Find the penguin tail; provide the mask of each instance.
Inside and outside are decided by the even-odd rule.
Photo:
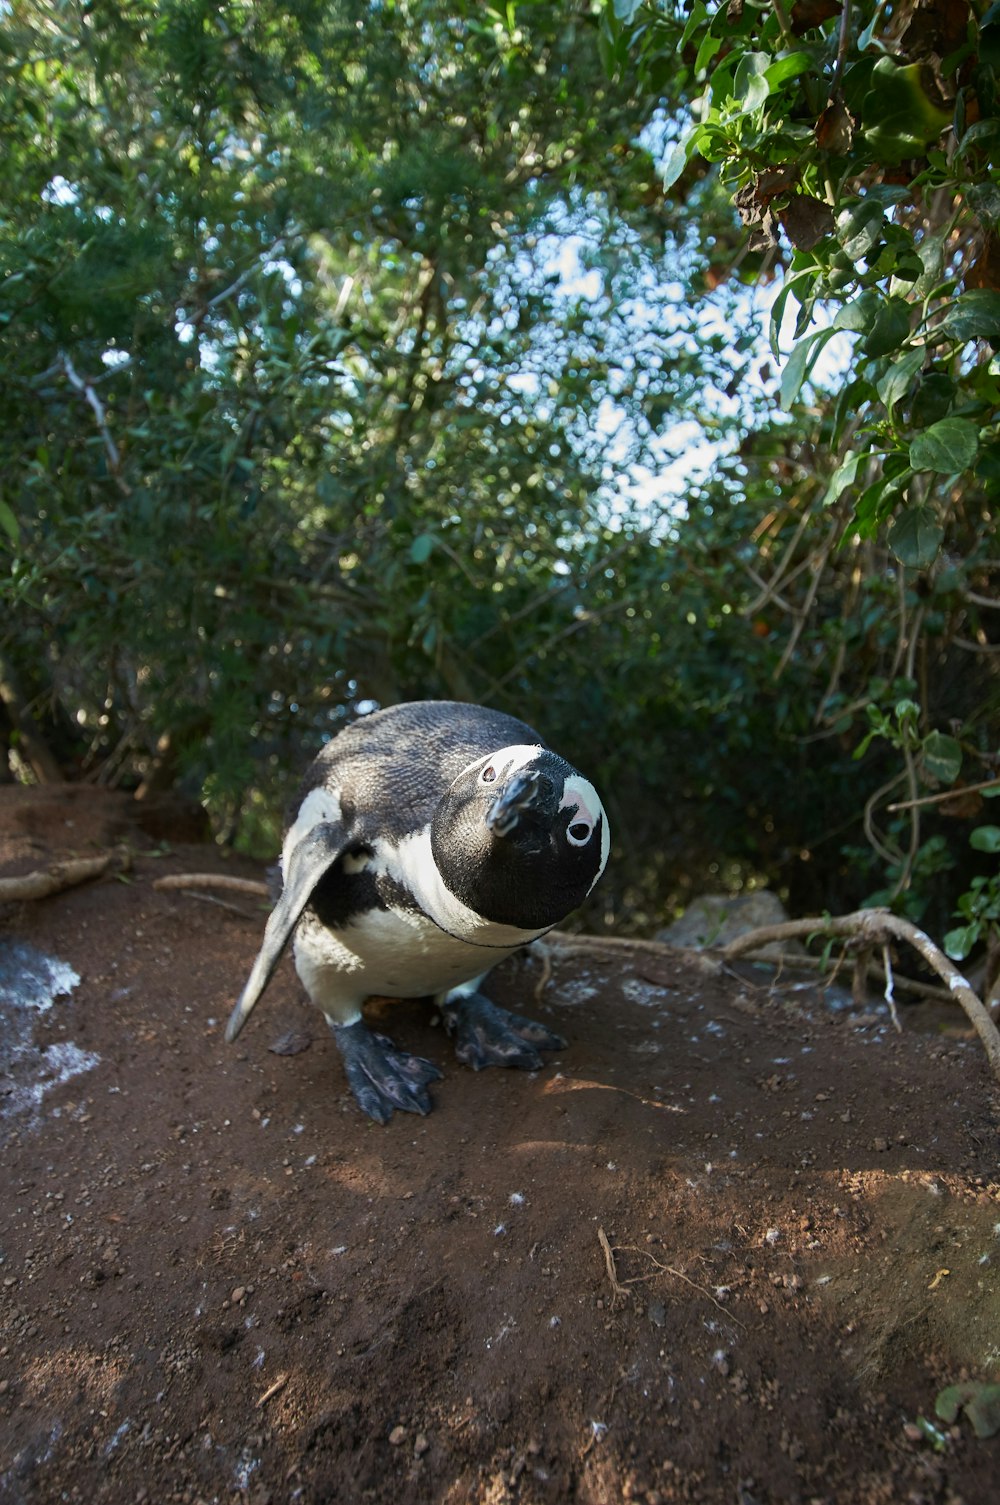
[[[298,922],[318,882],[343,854],[349,844],[344,829],[339,823],[323,822],[311,829],[294,847],[288,858],[285,886],[266,924],[264,938],[248,979],[226,1025],[224,1040],[230,1044],[236,1039],[264,991]]]

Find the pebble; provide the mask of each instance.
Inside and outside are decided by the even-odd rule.
[[[403,1444],[407,1437],[407,1431],[405,1427],[401,1425],[396,1425],[389,1434],[388,1440],[391,1446],[397,1447]]]
[[[414,1452],[417,1457],[422,1457],[430,1450],[430,1442],[424,1433],[418,1433],[414,1445]]]

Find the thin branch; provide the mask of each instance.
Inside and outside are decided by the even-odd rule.
[[[120,454],[108,427],[104,407],[90,379],[79,377],[68,354],[62,353],[62,367],[71,386],[88,402],[94,413],[100,435],[107,455],[109,467],[119,487],[125,495],[131,495],[131,489],[120,475]]]
[[[886,810],[893,813],[916,806],[925,806],[940,803],[983,790],[1000,787],[1000,778],[995,777],[970,785],[965,785],[943,791],[936,794],[925,796],[913,801],[897,802],[888,805]]]
[[[895,864],[903,861],[903,853],[899,847],[894,850],[885,844],[874,826],[874,813],[880,800],[891,790],[906,778],[906,770],[894,776],[875,791],[866,802],[863,815],[863,826],[865,834],[871,846],[887,863]]]
[[[887,943],[883,943],[882,950],[883,964],[885,977],[884,998],[889,1008],[892,1021],[897,1033],[902,1033],[902,1028],[897,1011],[894,993],[894,980],[891,959],[890,949]]]

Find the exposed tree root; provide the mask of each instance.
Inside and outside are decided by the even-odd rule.
[[[130,868],[130,856],[123,848],[94,857],[68,859],[50,865],[47,869],[34,871],[20,876],[0,878],[0,903],[18,902],[41,899],[104,875],[115,864],[121,872]]]
[[[844,937],[856,943],[865,959],[875,947],[884,946],[889,939],[906,941],[916,949],[930,968],[944,981],[950,993],[962,1007],[981,1040],[994,1076],[1000,1082],[1000,1034],[987,1009],[957,967],[917,925],[884,909],[873,908],[854,912],[843,916],[827,916],[794,920],[756,929],[728,943],[721,952],[724,959],[730,960],[773,941],[811,936]]]

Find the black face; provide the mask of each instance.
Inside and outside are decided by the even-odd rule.
[[[527,929],[542,929],[558,923],[583,901],[605,866],[608,845],[606,817],[594,787],[560,757],[541,748],[527,759],[524,748],[506,748],[472,766],[457,779],[443,799],[432,823],[431,841],[435,862],[448,889],[483,919]]]

